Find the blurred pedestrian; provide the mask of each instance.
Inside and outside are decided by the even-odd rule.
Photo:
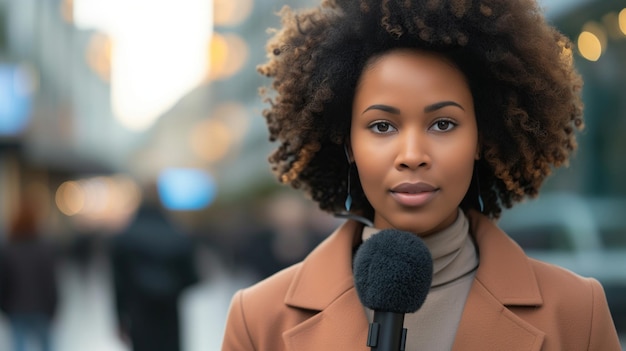
[[[112,246],[112,259],[115,293],[115,301],[120,337],[136,351],[178,351],[181,347],[180,339],[179,298],[184,290],[199,280],[195,264],[193,243],[190,238],[168,220],[156,199],[144,202],[127,230],[114,239]]]
[[[261,218],[256,221],[255,230],[251,231],[248,238],[240,244],[241,248],[238,258],[238,262],[246,264],[251,270],[257,280],[264,279],[277,272],[302,260],[321,240],[322,236],[315,232],[309,220],[317,210],[298,196],[294,194],[280,192],[264,200],[257,206],[261,213],[257,217]]]
[[[14,351],[25,351],[28,344],[35,343],[40,351],[52,351],[51,327],[57,308],[58,297],[56,267],[56,257],[54,246],[42,234],[38,228],[35,208],[30,203],[23,201],[10,225],[7,243],[0,248],[0,308],[8,317],[10,324]]]

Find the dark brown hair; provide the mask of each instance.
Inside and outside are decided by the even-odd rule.
[[[463,208],[478,207],[476,200],[478,186],[484,202],[484,213],[492,217],[499,217],[502,207],[509,207],[526,196],[536,196],[543,181],[553,168],[565,165],[576,146],[575,131],[583,127],[580,93],[582,83],[573,66],[570,41],[547,23],[536,2],[531,0],[325,0],[317,8],[295,11],[286,6],[281,10],[282,26],[268,43],[268,62],[258,67],[259,73],[272,78],[271,88],[263,91],[270,105],[264,112],[272,141],[279,141],[279,146],[269,159],[280,181],[296,188],[304,188],[323,210],[334,212],[342,208],[347,194],[348,163],[343,150],[349,131],[353,97],[360,74],[370,58],[397,48],[411,48],[438,52],[451,59],[467,77],[474,98],[480,141],[481,158],[477,163],[475,179],[462,204]],[[356,172],[352,172],[353,209],[370,215],[372,210],[361,189]]]

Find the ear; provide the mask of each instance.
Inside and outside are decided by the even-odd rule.
[[[354,161],[353,153],[352,151],[350,138],[347,138],[344,144],[344,149],[346,157],[348,163],[353,163]]]

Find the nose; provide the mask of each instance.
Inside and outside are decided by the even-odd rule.
[[[401,134],[399,138],[396,139],[398,144],[397,147],[397,153],[395,165],[397,169],[401,170],[404,169],[409,169],[414,170],[420,168],[428,168],[431,164],[431,159],[429,147],[428,138],[426,135],[421,135],[416,132],[410,132],[406,132]]]

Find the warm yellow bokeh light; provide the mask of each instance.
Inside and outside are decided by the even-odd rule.
[[[211,113],[212,119],[217,119],[223,122],[228,127],[235,142],[240,142],[248,131],[250,123],[250,118],[248,112],[243,104],[236,102],[226,102],[217,106]]]
[[[55,201],[60,211],[66,215],[73,216],[83,210],[85,203],[85,191],[79,183],[75,181],[67,181],[59,186],[56,192]]]
[[[113,207],[115,207],[119,211],[126,215],[132,214],[140,204],[142,198],[139,186],[131,177],[123,174],[113,176],[112,178],[116,186],[115,197],[111,202]]]
[[[225,36],[229,48],[228,55],[228,59],[223,71],[221,75],[225,78],[229,77],[237,73],[244,65],[247,60],[248,56],[248,46],[245,40],[241,37],[235,34],[231,33]]]
[[[74,21],[73,10],[74,12],[74,1],[72,0],[62,0],[60,4],[60,9],[61,17],[68,23],[73,23]]]
[[[113,44],[111,40],[107,35],[100,33],[95,33],[90,39],[86,51],[86,60],[89,66],[99,77],[105,81],[110,81],[111,67],[111,59],[113,47]]]
[[[597,61],[601,56],[603,51],[601,42],[599,38],[595,34],[585,31],[580,34],[578,38],[578,49],[581,55],[586,59],[590,61]]]
[[[219,72],[223,71],[225,65],[228,57],[228,44],[225,38],[220,34],[214,32],[209,47],[209,58],[210,62],[209,67],[209,74],[210,78],[217,77]]]
[[[217,26],[233,26],[239,24],[249,16],[252,11],[253,5],[253,0],[213,0],[214,10],[214,24]]]
[[[113,231],[118,230],[126,225],[138,207],[141,200],[141,191],[137,183],[127,175],[115,175],[111,176],[102,176],[74,181],[68,181],[60,185],[56,192],[55,200],[59,210],[67,216],[71,216],[75,223],[81,227],[93,229],[95,228]]]
[[[232,144],[233,138],[232,133],[226,125],[220,120],[211,119],[201,121],[192,129],[190,141],[192,150],[198,157],[204,161],[211,162],[216,162],[224,158],[228,152]]]
[[[208,78],[211,80],[222,80],[230,77],[238,72],[244,65],[248,58],[249,52],[247,43],[238,35],[231,33],[223,35],[214,32],[209,48],[210,65]]]
[[[85,205],[81,213],[88,215],[99,215],[106,211],[107,205],[110,200],[111,186],[112,188],[111,182],[107,177],[97,177],[86,180],[80,182],[85,192]]]
[[[621,10],[619,14],[619,27],[621,31],[625,36],[626,34],[626,8],[625,8]]]
[[[598,40],[602,49],[603,54],[608,45],[608,38],[607,31],[604,25],[600,23],[593,21],[589,21],[583,25],[581,32],[588,32],[594,35]]]

